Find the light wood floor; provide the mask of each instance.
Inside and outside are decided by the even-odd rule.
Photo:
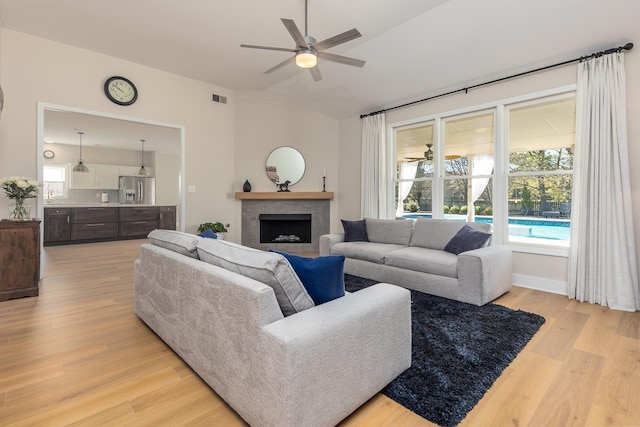
[[[143,240],[44,248],[45,264],[40,296],[0,302],[0,426],[46,426],[67,425],[90,426],[155,425],[243,426],[244,422],[133,314],[132,297],[133,261]],[[640,425],[640,312],[625,313],[569,300],[565,297],[516,287],[498,301],[503,305],[540,314],[547,319],[541,330],[508,368],[463,422],[463,426],[570,426]],[[343,422],[344,426],[427,426],[431,424],[382,395],[377,395]]]

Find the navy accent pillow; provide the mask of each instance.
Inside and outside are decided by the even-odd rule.
[[[217,235],[210,229],[206,229],[197,236],[208,238],[210,238],[217,239]]]
[[[466,224],[451,238],[443,250],[457,255],[461,253],[483,247],[491,236],[491,234],[480,231],[473,228]]]
[[[344,242],[357,242],[359,241],[368,242],[368,236],[366,226],[366,222],[363,218],[363,220],[350,221],[346,220],[341,220],[343,226],[344,232]]]
[[[345,257],[342,255],[331,255],[314,258],[303,257],[273,250],[269,251],[278,253],[284,256],[289,262],[302,283],[316,305],[319,305],[345,295],[344,272],[344,263]]]

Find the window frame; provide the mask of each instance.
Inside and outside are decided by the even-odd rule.
[[[396,131],[424,125],[429,122],[433,122],[434,152],[442,153],[444,149],[444,124],[446,119],[495,111],[494,134],[494,170],[492,175],[472,176],[467,179],[487,177],[492,178],[493,192],[493,241],[498,244],[508,245],[514,252],[519,252],[564,257],[568,257],[570,246],[558,247],[535,243],[510,242],[508,235],[508,181],[510,177],[508,143],[508,109],[559,99],[575,97],[576,83],[555,88],[526,94],[462,108],[387,124],[388,147],[389,171],[392,171],[387,189],[391,202],[387,213],[389,218],[395,217],[396,203],[396,186],[399,181],[397,173],[397,154]],[[423,178],[419,180],[432,180],[432,218],[444,219],[443,209],[444,197],[444,180],[453,178],[444,174],[444,156],[437,154],[434,158],[434,177]],[[548,175],[573,174],[573,171],[524,172],[528,176],[538,173]],[[513,175],[524,174],[519,171]],[[456,175],[453,179],[462,179]]]
[[[64,200],[68,199],[69,195],[69,163],[47,163],[43,165],[43,193],[46,182],[58,183],[62,182],[63,186],[63,195],[49,199],[46,194],[43,194],[43,200]],[[51,168],[64,169],[64,181],[44,181],[44,174],[45,176],[44,169]]]

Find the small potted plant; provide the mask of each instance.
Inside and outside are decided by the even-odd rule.
[[[200,224],[197,230],[200,234],[206,230],[210,230],[215,233],[217,238],[224,241],[224,237],[228,230],[229,224],[224,224],[220,222],[211,223],[210,222]]]

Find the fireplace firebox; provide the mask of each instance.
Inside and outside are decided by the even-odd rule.
[[[259,214],[260,230],[260,243],[311,243],[311,234],[312,214]]]

